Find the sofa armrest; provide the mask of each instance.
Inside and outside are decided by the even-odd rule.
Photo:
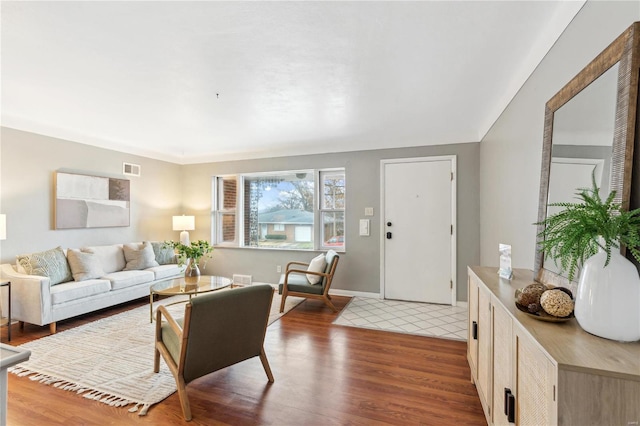
[[[29,275],[17,272],[11,264],[2,264],[1,267],[2,278],[11,282],[12,310],[12,319],[14,319],[38,325],[45,325],[52,322],[52,313],[50,287],[50,280],[48,277],[33,275]]]

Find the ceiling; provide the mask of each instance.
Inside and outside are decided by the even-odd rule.
[[[182,164],[356,150],[473,142],[479,142],[581,7],[585,1],[271,2],[158,1],[125,2],[15,2],[1,1],[1,119],[4,126]]]

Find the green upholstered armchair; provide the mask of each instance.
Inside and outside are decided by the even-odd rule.
[[[160,354],[174,376],[185,420],[191,420],[191,413],[185,385],[197,378],[253,357],[259,356],[269,381],[274,380],[263,346],[274,291],[270,285],[254,285],[252,286],[211,293],[192,298],[185,306],[185,314],[183,319],[174,319],[163,305],[159,307],[156,314],[156,328],[154,366],[154,372],[159,372]]]
[[[308,263],[298,262],[289,262],[286,267],[285,273],[281,276],[279,284],[279,292],[282,296],[281,299],[280,312],[284,311],[286,296],[291,296],[320,299],[336,313],[337,310],[331,301],[329,293],[330,288],[339,259],[338,253],[330,249],[325,255],[326,268],[321,272],[316,272],[306,269],[309,265]],[[307,277],[310,275],[320,276],[321,280],[316,284],[312,284]]]

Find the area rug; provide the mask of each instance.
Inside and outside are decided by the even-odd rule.
[[[159,373],[153,373],[155,323],[149,323],[149,306],[142,306],[131,310],[24,344],[19,347],[32,351],[30,359],[12,368],[10,372],[19,376],[28,376],[32,380],[80,394],[86,398],[99,401],[112,406],[120,407],[132,405],[129,410],[145,416],[150,406],[163,400],[176,391],[175,381],[165,363],[161,360]],[[305,299],[288,297],[286,301],[285,313],[279,314],[281,297],[275,292],[269,318],[270,325]],[[167,307],[174,316],[182,316],[185,304],[179,303]],[[153,305],[168,305],[179,300],[178,296],[157,301]]]
[[[467,340],[467,307],[411,302],[354,297],[342,311],[340,315],[332,324],[339,325],[432,337],[459,340]]]

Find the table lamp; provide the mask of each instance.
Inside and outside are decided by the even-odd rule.
[[[182,215],[183,216],[173,216],[173,231],[181,231],[180,236],[180,243],[184,245],[190,245],[189,236],[188,230],[195,230],[195,217]]]

